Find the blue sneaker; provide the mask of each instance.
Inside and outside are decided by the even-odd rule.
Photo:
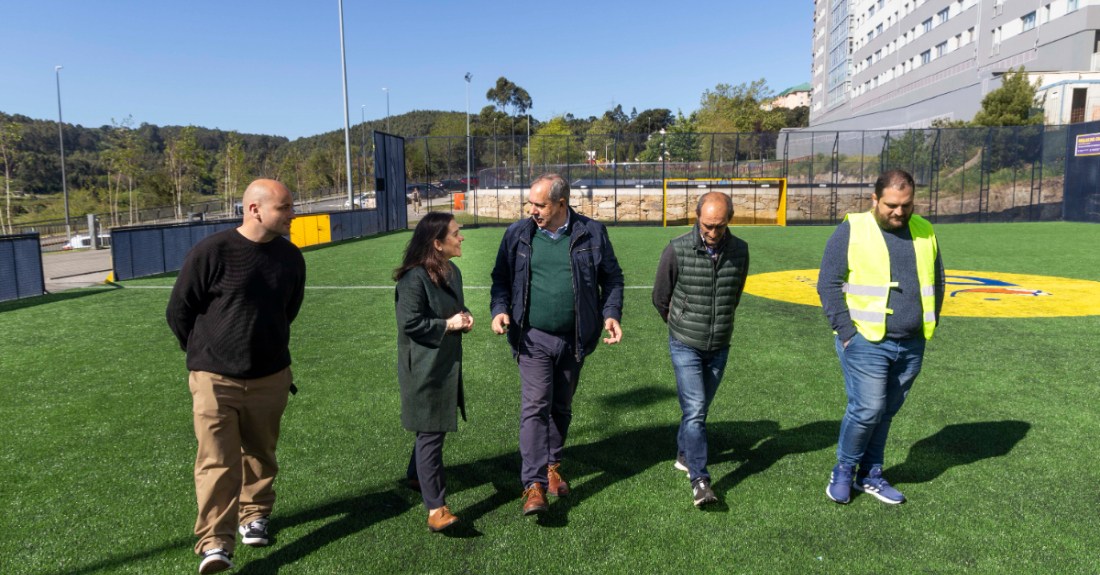
[[[867,471],[860,469],[856,480],[853,486],[857,490],[865,492],[888,504],[898,504],[903,503],[906,499],[904,495],[889,484],[882,475],[881,466],[876,466]]]
[[[834,501],[841,504],[847,504],[850,500],[850,491],[853,485],[854,466],[841,464],[838,463],[833,469],[831,475],[830,482],[826,490],[827,496]]]

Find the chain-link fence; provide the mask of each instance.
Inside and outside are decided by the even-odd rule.
[[[416,212],[452,211],[463,224],[506,225],[527,214],[526,198],[530,182],[543,173],[558,172],[572,184],[571,204],[578,212],[615,225],[660,225],[663,219],[663,184],[667,178],[699,178],[730,181],[752,178],[787,178],[787,225],[836,225],[849,213],[869,210],[875,180],[887,169],[902,169],[912,174],[916,183],[916,212],[935,222],[994,222],[1049,221],[1061,219],[1067,136],[1067,126],[1020,126],[1016,127],[822,132],[804,131],[715,134],[627,134],[515,136],[483,136],[465,137],[406,137],[405,160],[409,194],[415,189],[421,205],[409,201],[410,223],[417,221]]]

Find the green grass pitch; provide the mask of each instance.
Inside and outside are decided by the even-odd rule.
[[[469,421],[446,440],[449,505],[464,523],[450,535],[429,534],[419,495],[400,486],[413,438],[400,427],[391,289],[309,289],[290,344],[298,388],[284,416],[272,547],[236,550],[237,573],[802,572],[847,573],[974,572],[1095,573],[1100,567],[1100,462],[1100,317],[1019,319],[945,318],[927,351],[923,372],[894,424],[887,449],[886,475],[910,500],[891,507],[865,495],[842,507],[824,496],[846,398],[831,334],[820,308],[744,296],[726,374],[709,416],[710,468],[722,504],[707,512],[692,508],[687,478],[672,467],[679,414],[665,328],[652,308],[649,289],[626,290],[622,344],[601,347],[584,366],[562,472],[575,491],[540,518],[521,518],[518,442],[519,378],[505,341],[489,331],[488,291],[489,273],[503,229],[467,229],[461,266],[477,325],[465,339],[465,376]],[[184,359],[163,319],[169,290],[90,288],[0,305],[0,571],[7,573],[194,573],[194,444]],[[1036,224],[943,225],[936,227],[947,267],[1100,280],[1100,225]],[[410,233],[399,232],[307,251],[308,286],[386,286]],[[734,228],[752,247],[752,273],[815,268],[831,228]],[[650,286],[662,246],[686,228],[612,228],[611,235],[629,286]],[[129,288],[172,285],[168,276],[123,282]]]

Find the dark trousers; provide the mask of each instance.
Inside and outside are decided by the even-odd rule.
[[[414,447],[407,471],[407,477],[411,480],[418,480],[420,484],[423,502],[426,509],[430,510],[445,506],[446,486],[442,454],[443,445],[446,432],[417,432]]]
[[[571,407],[583,362],[576,359],[572,334],[556,334],[526,327],[520,339],[518,362],[521,377],[520,450],[522,461],[521,481],[525,488],[536,482],[547,487],[547,465],[561,461],[563,448],[572,416]]]

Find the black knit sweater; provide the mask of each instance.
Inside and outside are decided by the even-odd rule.
[[[299,249],[282,236],[264,244],[252,242],[234,228],[213,234],[195,245],[187,255],[175,283],[166,312],[167,322],[187,355],[186,367],[192,371],[206,371],[229,377],[248,379],[264,377],[278,372],[291,364],[289,349],[289,328],[302,304],[305,281],[305,262]]]

